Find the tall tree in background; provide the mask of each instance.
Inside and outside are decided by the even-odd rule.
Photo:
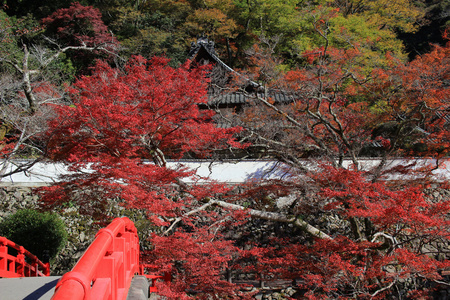
[[[129,12],[124,12],[120,22],[113,22],[123,29],[121,32],[126,39],[123,44],[128,47],[127,53],[136,54],[146,57],[159,56],[165,56],[171,59],[171,65],[176,66],[185,62],[187,58],[187,53],[192,37],[185,29],[186,18],[192,13],[191,3],[187,1],[169,1],[149,1],[141,2],[138,8],[134,12],[132,8]],[[133,14],[139,16],[133,20]],[[132,30],[128,30],[129,25],[132,25]],[[127,20],[132,20],[132,24]]]
[[[73,47],[84,48],[89,47],[93,51],[84,51],[74,48],[67,51],[74,65],[77,70],[78,74],[87,74],[89,68],[95,64],[95,60],[102,58],[111,60],[116,57],[119,51],[117,39],[109,32],[107,27],[102,21],[100,11],[91,6],[84,6],[75,1],[69,8],[63,8],[56,11],[41,21],[45,29],[45,34],[48,38],[52,38],[56,48],[60,48],[60,45],[69,45]]]
[[[45,151],[45,141],[42,134],[46,129],[48,121],[54,116],[53,110],[48,104],[70,104],[66,96],[66,85],[71,83],[74,79],[76,70],[67,55],[70,51],[95,53],[91,57],[98,57],[99,53],[110,53],[117,45],[112,37],[108,39],[102,34],[97,40],[95,30],[90,36],[81,34],[74,29],[70,33],[75,35],[76,41],[67,38],[60,40],[51,39],[44,34],[42,26],[35,23],[30,24],[23,19],[10,18],[1,10],[1,32],[0,61],[2,78],[0,111],[1,115],[0,144],[1,154],[4,160],[1,169],[1,177],[7,176],[11,173],[25,170],[37,161],[41,159]],[[32,160],[25,163],[14,161],[19,158],[27,158]],[[84,16],[84,20],[88,21],[89,16]],[[85,30],[80,26],[79,31]],[[70,18],[70,12],[66,15]]]
[[[241,66],[246,64],[244,53],[260,37],[280,39],[276,51],[277,56],[284,58],[287,65],[292,66],[302,61],[301,52],[320,46],[321,40],[317,37],[312,22],[317,15],[333,11],[335,15],[329,23],[335,34],[331,44],[350,47],[356,42],[366,47],[368,59],[380,60],[387,51],[395,52],[405,57],[402,41],[406,42],[406,50],[411,57],[429,50],[429,41],[443,43],[439,36],[448,19],[448,0],[419,1],[405,0],[386,1],[382,0],[351,0],[287,1],[269,0],[235,1],[187,1],[167,0],[161,1],[91,0],[82,0],[82,5],[90,5],[100,10],[103,14],[102,19],[124,47],[123,54],[127,56],[140,54],[145,57],[156,55],[165,55],[171,58],[171,65],[177,65],[185,61],[189,45],[198,33],[213,36],[218,46],[218,52],[223,58],[227,56],[230,66]],[[74,1],[31,1],[27,0],[11,1],[5,0],[7,13],[11,16],[23,17],[38,20],[61,8],[66,9],[71,5],[76,5]]]
[[[5,5],[4,6],[6,12],[10,17],[15,16],[19,18],[24,17],[28,15],[32,15],[36,19],[38,20],[47,16],[52,13],[57,9],[67,7],[74,0],[5,0],[1,2]]]
[[[271,278],[287,278],[295,280],[307,298],[380,299],[408,296],[414,298],[431,295],[436,287],[448,285],[440,274],[450,265],[448,249],[450,199],[447,185],[435,170],[445,171],[448,166],[447,150],[450,134],[448,120],[449,102],[448,72],[449,44],[444,47],[436,46],[432,52],[406,64],[390,56],[384,64],[392,69],[377,68],[368,73],[360,63],[361,52],[356,49],[337,49],[326,44],[322,47],[304,53],[305,60],[310,61],[307,67],[283,73],[268,55],[254,56],[258,79],[266,82],[258,96],[249,94],[250,102],[241,115],[233,114],[224,117],[243,127],[242,138],[251,142],[254,148],[285,163],[285,179],[250,183],[245,193],[228,198],[228,202],[212,200],[215,205],[225,208],[245,211],[254,218],[269,220],[259,226],[273,229],[264,235],[274,237],[255,242],[254,254],[261,260],[255,259],[253,271],[262,273]],[[276,103],[276,92],[288,95],[292,102]],[[381,158],[364,162],[361,157],[371,151]],[[392,157],[400,154],[405,160],[393,164]],[[430,160],[416,160],[407,155],[422,155]],[[428,189],[431,183],[438,188],[431,196]],[[250,234],[244,234],[244,239],[252,239]],[[295,230],[296,225],[304,231]]]

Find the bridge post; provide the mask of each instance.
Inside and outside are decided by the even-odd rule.
[[[50,263],[48,262],[44,264],[44,269],[43,274],[46,276],[50,276]]]
[[[25,269],[25,254],[24,256],[25,250],[23,246],[20,246],[19,249],[19,253],[16,257],[16,272],[19,276],[23,277],[26,276],[30,276],[30,274],[25,274],[28,273]]]
[[[5,272],[8,270],[8,261],[7,256],[8,254],[7,239],[3,237],[0,237],[0,274],[2,271]]]

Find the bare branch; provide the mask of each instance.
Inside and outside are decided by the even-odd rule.
[[[376,291],[376,292],[371,295],[371,299],[375,297],[378,294],[384,291],[389,289],[394,285],[396,281],[392,281],[389,285]]]
[[[253,217],[267,220],[285,223],[291,223],[298,227],[303,229],[310,234],[316,237],[323,239],[327,239],[332,240],[332,237],[320,230],[299,218],[292,217],[288,217],[282,214],[271,212],[257,210],[253,209],[249,209],[245,207],[239,205],[233,204],[218,200],[211,200],[207,202],[227,209],[244,211]]]
[[[26,45],[23,46],[24,51],[23,66],[23,89],[27,100],[29,105],[29,114],[32,115],[36,112],[36,106],[37,100],[33,92],[31,84],[31,80],[30,75],[31,75],[37,72],[36,70],[29,70],[28,67],[29,52]]]
[[[204,210],[214,204],[210,202],[207,203],[189,212],[184,214],[180,217],[177,217],[173,222],[169,228],[162,234],[164,235],[168,235],[166,234],[170,233],[177,223],[179,223],[184,218],[192,215]]]
[[[391,244],[394,245],[398,244],[398,243],[395,238],[390,235],[387,234],[383,232],[379,232],[375,234],[374,235],[371,241],[372,243],[376,241],[379,237],[384,237],[384,238],[389,240],[393,243]]]

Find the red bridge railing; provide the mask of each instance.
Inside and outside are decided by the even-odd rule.
[[[158,272],[154,272],[158,270],[158,266],[151,264],[140,264],[139,269],[139,274],[146,277],[146,278],[151,280],[151,284],[149,288],[149,292],[152,293],[157,293],[158,291],[156,284],[157,281],[160,280],[164,281],[166,283],[171,282],[172,278],[170,273],[166,273],[162,274]],[[150,273],[147,271],[152,270]]]
[[[26,277],[49,276],[50,272],[50,268],[49,263],[43,263],[38,258],[23,247],[11,241],[4,237],[0,237],[0,277],[10,278],[19,277]],[[16,255],[8,254],[12,252],[16,252]]]
[[[98,232],[95,239],[71,271],[63,275],[63,276],[57,284],[52,300],[61,300],[65,299],[76,300],[80,299],[87,300],[107,299],[111,300],[122,299],[126,299],[133,276],[139,272],[139,243],[137,231],[132,221],[125,217],[114,219],[112,223]]]

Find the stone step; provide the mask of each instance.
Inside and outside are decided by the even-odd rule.
[[[141,275],[135,275],[132,280],[131,283],[128,293],[127,298],[127,300],[148,300],[149,298],[149,283],[146,277]]]

